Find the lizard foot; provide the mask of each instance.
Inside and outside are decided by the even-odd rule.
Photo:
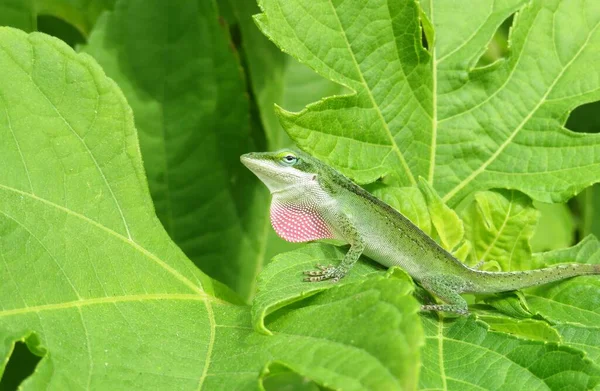
[[[332,282],[336,282],[343,277],[345,273],[337,267],[332,265],[324,266],[317,263],[316,268],[320,270],[305,271],[304,274],[308,276],[302,281],[309,282],[317,282],[327,280],[331,280]]]

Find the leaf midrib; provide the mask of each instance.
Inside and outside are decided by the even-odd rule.
[[[437,141],[438,120],[437,99],[437,67],[435,37],[435,32],[434,34],[434,41],[431,45],[431,55],[432,83],[432,116],[431,120],[432,126],[432,130],[430,150],[430,160],[428,176],[428,183],[433,186],[435,168]],[[434,25],[434,13],[433,0],[429,0],[431,25]]]
[[[500,228],[497,232],[492,241],[482,255],[477,261],[482,262],[486,261],[486,258],[491,250],[495,245],[498,239],[501,237],[508,222],[511,218],[512,209],[513,205],[514,193],[511,192],[511,197],[509,201],[509,205],[507,210],[503,221]],[[511,270],[510,265],[510,260],[508,270]]]
[[[375,100],[372,92],[362,73],[361,69],[355,56],[336,9],[331,0],[328,1],[338,24],[339,30],[343,38],[358,74],[360,78],[360,81],[364,88],[378,117],[379,118],[390,141],[392,150],[393,150],[399,159],[412,185],[416,185],[416,181],[413,174],[408,165],[402,153],[398,147],[386,121],[378,105]]]

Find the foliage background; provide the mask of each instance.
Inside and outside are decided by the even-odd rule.
[[[520,389],[597,388],[600,380],[599,281],[590,277],[498,297],[470,298],[476,316],[460,319],[417,316],[412,283],[399,271],[386,272],[365,260],[340,286],[300,284],[298,275],[318,261],[329,263],[343,252],[328,245],[293,246],[278,239],[269,227],[267,190],[238,162],[241,153],[297,145],[334,165],[406,215],[470,265],[483,260],[489,269],[526,269],[564,261],[598,262],[598,241],[600,200],[598,188],[586,186],[599,180],[596,136],[535,139],[518,153],[542,152],[549,160],[535,159],[523,176],[536,178],[511,182],[498,173],[462,193],[452,193],[448,171],[434,181],[413,143],[427,135],[432,125],[443,136],[444,127],[424,122],[428,116],[456,115],[472,100],[485,100],[503,69],[551,53],[544,39],[553,36],[557,44],[592,52],[566,72],[570,83],[581,80],[561,118],[550,108],[541,113],[533,131],[561,125],[578,132],[597,133],[599,119],[596,92],[599,73],[593,53],[600,45],[595,28],[600,11],[593,2],[485,1],[470,9],[446,7],[443,2],[371,1],[364,9],[331,2],[263,2],[257,26],[253,18],[261,9],[250,1],[0,0],[0,25],[54,35],[85,56],[78,56],[54,41],[36,34],[28,41],[12,30],[1,30],[0,103],[4,173],[0,198],[3,260],[0,324],[5,369],[0,388],[12,389],[31,373],[40,357],[44,357],[23,388],[101,388],[113,383],[143,389],[144,383],[159,387],[203,388],[336,389]],[[122,220],[132,226],[136,254],[98,235],[82,236],[89,226],[69,225],[66,217],[15,199],[13,188],[25,196],[46,188],[48,199],[110,229],[120,230],[97,175],[84,172],[73,183],[63,178],[87,163],[74,135],[57,131],[67,126],[78,133],[87,99],[98,88],[112,91],[113,103],[102,110],[107,122],[89,125],[94,132],[80,137],[92,157],[98,156],[99,172],[131,209]],[[472,149],[444,146],[445,155],[474,165],[501,122],[532,114],[504,96],[495,111],[454,126],[446,137],[467,137],[461,141]],[[390,126],[396,148],[409,154],[407,171],[394,159],[381,160],[388,147],[373,115],[381,107],[397,112]],[[388,23],[404,55],[395,66],[405,67],[406,80],[385,79],[399,73],[393,67],[376,70],[386,58],[385,45],[373,39]],[[522,90],[548,85],[550,61],[523,70]],[[88,83],[74,89],[70,72],[74,63],[90,71],[99,88]],[[74,311],[34,310],[39,319],[13,316],[22,308],[71,304]],[[82,310],[66,283],[69,279],[82,301],[102,300],[113,307]],[[77,278],[110,268],[114,274],[97,278],[102,286],[116,287],[97,293],[89,280]],[[46,143],[64,140],[72,147],[47,156],[35,153]],[[549,181],[555,162],[574,186],[560,188]],[[481,85],[462,96],[451,94],[468,74]],[[40,72],[25,67],[27,46],[39,51]],[[535,42],[527,54],[518,50],[528,27]],[[130,163],[114,167],[113,151],[127,150]],[[164,266],[155,270],[143,262],[141,253],[151,254]],[[339,36],[352,37],[355,52],[337,45]],[[35,167],[25,184],[20,161]],[[188,292],[168,279],[173,275],[196,290]],[[49,110],[35,89],[44,92],[56,110]],[[448,68],[429,67],[442,57],[446,53]],[[128,131],[126,140],[113,137],[121,124]],[[521,25],[509,46],[509,29],[515,22]],[[382,89],[365,100],[371,81]],[[347,53],[363,57],[353,70]],[[135,129],[126,109],[115,110],[119,104],[132,109]],[[469,38],[470,21],[481,26]],[[563,29],[575,20],[580,21],[572,32]],[[379,17],[383,27],[366,28]],[[520,171],[507,160],[502,169]],[[117,83],[118,89],[105,80],[102,72]],[[223,283],[234,292],[207,278],[203,273]],[[431,300],[418,290],[419,300]],[[118,300],[133,304],[119,308]],[[417,183],[419,174],[430,181]]]

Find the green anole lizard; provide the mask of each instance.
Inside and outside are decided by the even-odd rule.
[[[579,264],[573,263],[535,270],[512,272],[490,272],[468,267],[444,249],[399,212],[373,196],[331,167],[305,153],[288,150],[275,152],[251,153],[242,156],[241,160],[269,189],[272,195],[270,213],[272,226],[280,237],[290,242],[303,242],[321,239],[338,239],[350,244],[350,248],[338,266],[317,266],[317,270],[307,271],[305,281],[315,282],[329,279],[335,281],[345,276],[362,254],[387,267],[399,266],[431,293],[441,300],[444,304],[423,305],[420,309],[468,314],[468,305],[460,293],[490,293],[516,290],[576,276],[590,274],[600,274],[600,265]]]

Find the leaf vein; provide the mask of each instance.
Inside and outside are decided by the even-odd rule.
[[[202,294],[204,293],[201,287],[195,284],[172,267],[152,253],[134,241],[111,229],[79,213],[48,200],[32,194],[4,185],[0,184],[0,189],[4,189],[5,191],[12,192],[22,195],[57,209],[61,211],[84,221],[95,227],[100,229],[129,245],[156,263],[198,294]]]

